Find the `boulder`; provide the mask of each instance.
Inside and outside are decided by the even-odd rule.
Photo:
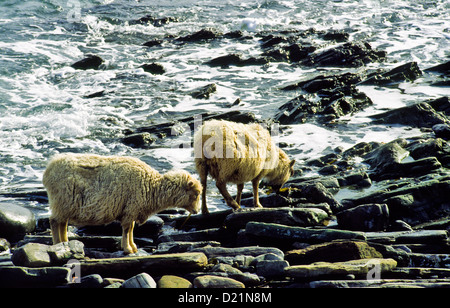
[[[72,240],[68,242],[64,242],[51,246],[38,243],[29,243],[14,250],[12,258],[12,262],[17,266],[34,267],[41,267],[53,265],[62,265],[72,259],[84,259],[84,244],[81,242],[76,240]]]
[[[265,260],[261,261],[258,261],[256,265],[256,273],[257,275],[265,277],[267,279],[279,278],[283,278],[284,276],[284,271],[289,265],[288,261],[282,260]]]
[[[37,287],[39,288],[63,286],[70,282],[69,278],[71,269],[64,267],[50,267],[34,268],[15,266],[8,266],[4,267],[0,267],[0,287],[11,288]]]
[[[30,268],[39,267],[45,267],[51,265],[51,260],[50,256],[48,252],[49,246],[44,244],[33,243],[29,243],[17,249],[13,252],[12,259],[13,264],[17,266],[32,267]]]
[[[30,233],[34,231],[36,227],[36,219],[34,214],[29,210],[21,206],[13,204],[0,204],[0,237],[4,238],[11,242],[15,242],[23,238],[26,233]]]
[[[379,259],[365,259],[331,263],[327,262],[319,262],[307,265],[298,265],[287,267],[285,270],[285,276],[292,278],[312,279],[316,280],[319,278],[334,276],[341,276],[354,275],[358,277],[363,276],[370,278],[392,270],[397,266],[397,262],[392,259]]]
[[[154,280],[149,274],[145,273],[142,273],[130,278],[124,282],[123,281],[122,288],[156,288],[157,286],[156,282]]]
[[[125,136],[127,137],[122,138],[122,142],[126,145],[127,145],[133,148],[144,148],[148,147],[153,144],[156,140],[156,138],[149,133],[145,132],[141,133],[137,133],[129,135]]]
[[[248,287],[252,287],[261,284],[261,281],[258,275],[249,273],[244,273],[240,270],[228,264],[219,263],[215,265],[205,274],[234,279],[243,283]],[[204,274],[198,273],[198,276],[202,276]]]
[[[166,72],[162,64],[156,63],[151,63],[149,64],[145,64],[141,66],[144,70],[146,72],[156,75],[161,75],[165,73]]]
[[[385,231],[389,225],[389,210],[387,204],[365,204],[367,205],[362,205],[346,210],[340,212],[336,214],[337,220],[339,227],[347,230],[358,231]]]
[[[382,258],[383,256],[365,242],[359,241],[349,241],[346,240],[342,241],[337,241],[320,244],[312,245],[306,248],[302,249],[293,250],[286,252],[285,259],[292,265],[308,264],[321,261],[324,262],[340,262],[359,259]]]
[[[86,58],[82,59],[83,60],[78,61],[71,65],[74,69],[86,70],[91,69],[97,70],[104,61],[103,59],[98,56],[94,55],[87,55]]]
[[[210,84],[195,90],[190,94],[193,98],[198,99],[209,99],[211,95],[217,92],[217,88],[216,84],[212,83],[213,84]]]
[[[441,138],[446,140],[450,140],[450,124],[437,124],[433,126],[432,129],[435,134],[437,138]]]
[[[202,42],[207,41],[218,38],[218,37],[222,36],[222,33],[216,31],[211,29],[201,29],[201,30],[192,34],[177,38],[176,40],[182,42]]]
[[[320,209],[312,208],[278,208],[274,209],[268,208],[251,208],[249,209],[242,209],[234,212],[227,216],[224,222],[225,227],[230,229],[237,230],[245,228],[246,224],[250,221],[273,223],[281,224],[291,226],[299,226],[304,227],[311,226],[324,225],[325,221],[328,221],[330,218],[326,212]]]
[[[200,276],[194,279],[193,284],[195,288],[245,288],[245,285],[243,283],[231,278],[215,276],[211,275],[203,275],[205,276]]]
[[[175,288],[177,289],[192,288],[192,283],[186,279],[177,276],[171,275],[163,275],[165,276],[161,277],[157,284],[158,289],[159,288]]]
[[[82,259],[85,257],[84,248],[84,244],[77,240],[72,240],[68,242],[62,242],[55,245],[50,246],[47,251],[49,255],[53,265],[62,265],[72,259]]]

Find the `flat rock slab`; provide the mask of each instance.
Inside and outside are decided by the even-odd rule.
[[[311,243],[315,243],[328,242],[339,239],[366,240],[364,233],[350,231],[330,229],[311,229],[300,227],[293,227],[270,223],[248,222],[245,231],[247,235],[268,239],[283,240],[297,241]]]
[[[200,252],[205,254],[208,258],[225,257],[235,257],[241,255],[257,257],[257,256],[265,254],[272,253],[281,257],[284,258],[284,254],[279,248],[267,247],[251,246],[249,247],[226,248],[224,247],[209,247],[197,248],[191,251],[194,252]]]
[[[236,211],[227,216],[224,223],[227,228],[235,229],[236,230],[245,228],[246,224],[251,221],[284,224],[282,225],[305,227],[323,225],[330,219],[327,213],[321,209],[313,208],[278,208],[274,209],[268,208],[254,208],[250,209],[244,209]]]
[[[326,262],[340,262],[359,259],[378,258],[382,258],[382,255],[372,247],[369,246],[366,242],[358,241],[337,241],[327,243],[312,245],[303,249],[293,250],[286,252],[285,259],[292,265],[308,264],[321,261]]]
[[[135,275],[145,272],[152,275],[165,274],[178,274],[184,272],[202,271],[209,262],[205,254],[197,252],[191,253],[166,254],[137,257],[130,257],[106,259],[97,259],[85,260],[80,262],[81,273],[83,276],[91,274],[98,274],[104,277],[129,278]]]
[[[366,275],[370,278],[369,276],[374,277],[384,272],[389,272],[397,266],[397,262],[392,259],[384,259],[378,258],[376,259],[368,259],[354,260],[343,262],[330,263],[328,262],[319,262],[308,265],[299,265],[287,267],[285,270],[285,275],[292,278],[315,279],[322,277],[333,276],[343,276],[350,275],[361,276]]]
[[[14,266],[9,266],[5,267],[0,267],[0,287],[12,288],[15,287],[21,288],[26,287],[53,287],[66,284],[70,282],[69,278],[71,270],[66,267],[51,267],[33,268]]]

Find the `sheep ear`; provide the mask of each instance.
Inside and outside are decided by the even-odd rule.
[[[192,188],[196,185],[195,184],[192,180],[188,182],[188,188]]]
[[[295,160],[291,160],[290,165],[291,169],[293,167],[296,161]]]

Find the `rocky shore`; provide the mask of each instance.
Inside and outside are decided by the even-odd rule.
[[[135,229],[135,238],[140,252],[126,256],[120,251],[120,227],[118,223],[100,227],[71,228],[70,242],[52,245],[47,217],[36,218],[32,212],[17,205],[0,205],[0,287],[119,288],[325,288],[395,287],[422,288],[450,287],[450,171],[450,107],[448,96],[437,99],[420,101],[409,106],[372,116],[374,122],[387,125],[404,125],[422,129],[423,134],[415,138],[395,140],[389,143],[363,142],[346,149],[337,147],[332,154],[314,158],[296,167],[296,174],[277,195],[267,186],[259,199],[264,208],[252,209],[252,198],[242,199],[243,209],[233,212],[229,210],[214,212],[208,215],[191,215],[179,210],[160,213]],[[296,97],[280,106],[278,112],[268,119],[258,121],[253,113],[234,111],[223,113],[202,113],[203,120],[215,118],[247,123],[257,121],[287,125],[314,120],[332,126],[341,116],[353,114],[374,103],[368,96],[357,89],[358,85],[394,86],[400,82],[413,81],[425,74],[435,77],[439,85],[448,85],[449,62],[422,70],[415,61],[385,70],[323,74],[284,87],[281,91],[296,91]],[[212,59],[204,64],[225,69],[230,66],[265,65],[270,62],[284,62],[294,65],[324,67],[359,68],[371,62],[384,62],[388,56],[385,52],[372,48],[368,42],[349,42],[347,33],[335,31],[310,31],[282,33],[260,33],[261,57],[246,59],[236,53]],[[193,130],[194,116],[187,116],[164,123],[145,126],[124,132],[121,142],[132,147],[148,148],[161,146],[160,141],[173,136],[171,128],[178,123],[187,124]],[[146,48],[160,48],[165,44],[187,44],[226,39],[241,40],[249,39],[241,32],[223,34],[207,28],[183,37],[157,38],[145,44]],[[77,69],[100,69],[104,61],[96,55],[91,55],[72,65]],[[207,100],[216,90],[216,85],[210,84],[186,95]],[[42,192],[9,196],[46,202],[46,193]],[[143,64],[144,70],[156,74],[165,74],[161,64]],[[325,48],[305,39],[313,37],[318,40],[332,41],[338,45]],[[135,22],[149,22],[163,25],[177,20],[147,18]],[[303,177],[306,171],[314,171],[321,176]]]

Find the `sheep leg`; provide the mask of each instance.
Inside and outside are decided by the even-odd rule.
[[[59,233],[60,241],[63,242],[68,242],[68,234],[67,229],[68,225],[68,221],[66,221],[64,222],[59,224]]]
[[[243,183],[241,184],[237,184],[237,191],[236,202],[239,206],[241,202],[242,193],[243,187],[244,189],[244,185]]]
[[[60,233],[60,223],[55,220],[56,219],[50,218],[50,225],[52,234],[53,242],[54,245],[59,243],[61,242]]]
[[[122,236],[121,247],[123,250],[125,254],[130,254],[134,252],[132,247],[130,245],[130,240],[129,242],[130,236],[130,228],[132,232],[132,223],[125,223],[127,224],[122,224]]]
[[[202,214],[209,214],[209,211],[207,207],[206,198],[207,177],[207,173],[208,173],[206,164],[205,164],[201,166],[201,169],[199,173],[201,181],[202,188]]]
[[[131,224],[131,226],[128,233],[128,242],[131,247],[133,251],[133,253],[135,253],[139,250],[134,242],[134,228],[135,224],[134,220]]]
[[[259,183],[261,178],[258,177],[252,180],[253,188],[253,193],[254,201],[253,199],[254,207],[257,208],[262,208],[262,205],[260,204],[259,197]]]
[[[229,206],[235,210],[239,209],[240,207],[238,203],[232,198],[228,191],[226,187],[226,183],[222,182],[216,180],[216,185],[220,192],[224,198],[228,206]]]

